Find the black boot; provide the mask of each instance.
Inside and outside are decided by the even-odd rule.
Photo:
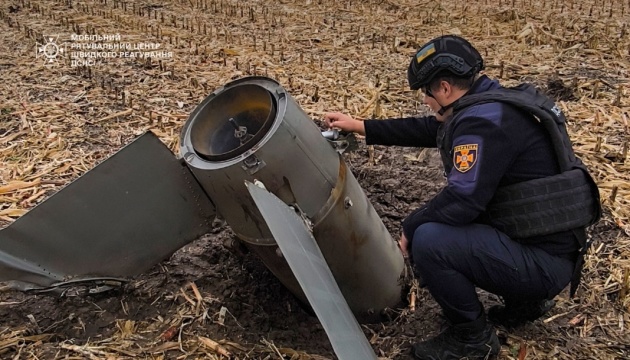
[[[472,322],[454,325],[449,328],[437,336],[426,341],[414,344],[412,350],[412,354],[415,359],[422,360],[456,360],[465,359],[469,360],[478,359],[487,359],[499,353],[500,347],[499,341],[493,328],[487,323],[484,314],[481,317]]]
[[[545,300],[529,302],[506,301],[504,305],[496,305],[491,307],[488,311],[488,318],[492,323],[510,328],[514,328],[535,320],[539,318],[545,314],[555,306],[555,300]]]

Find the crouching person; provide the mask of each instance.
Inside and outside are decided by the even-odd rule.
[[[601,213],[598,190],[584,165],[574,154],[567,134],[564,115],[552,101],[528,84],[506,89],[497,82],[479,73],[484,67],[481,55],[467,40],[456,36],[443,36],[426,43],[412,59],[407,73],[411,89],[423,91],[425,103],[436,115],[396,119],[360,121],[341,113],[326,114],[328,126],[365,135],[367,144],[427,147],[439,148],[448,183],[441,192],[403,221],[400,245],[404,255],[411,256],[415,267],[451,325],[447,330],[433,338],[413,345],[412,354],[415,359],[484,359],[499,352],[500,345],[491,323],[512,327],[539,318],[554,305],[552,299],[570,283],[574,292],[578,282],[587,245],[585,227],[597,221]],[[489,308],[487,315],[476,293],[477,287],[501,296],[506,304]]]

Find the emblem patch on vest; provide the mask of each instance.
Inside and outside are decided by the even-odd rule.
[[[468,171],[474,167],[477,161],[478,144],[468,144],[464,145],[459,145],[454,147],[454,154],[453,161],[455,169],[462,173],[464,173]]]

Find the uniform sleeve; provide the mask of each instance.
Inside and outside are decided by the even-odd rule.
[[[364,120],[366,136],[366,143],[369,145],[388,145],[403,146],[426,147],[436,147],[436,138],[438,129],[441,123],[437,121],[434,116],[416,117],[395,119],[377,120]]]
[[[453,158],[453,167],[447,175],[447,186],[424,206],[411,213],[403,222],[403,231],[406,237],[411,240],[417,227],[428,222],[437,222],[452,225],[461,225],[473,222],[484,210],[496,191],[499,183],[516,156],[515,146],[511,143],[509,138],[497,124],[490,120],[473,116],[461,119],[455,125],[453,133],[453,145],[450,153]]]

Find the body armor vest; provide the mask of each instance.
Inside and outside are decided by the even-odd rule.
[[[585,166],[575,155],[566,128],[564,115],[553,101],[530,84],[523,84],[516,87],[493,90],[477,94],[466,95],[453,104],[453,114],[471,105],[492,102],[501,102],[517,107],[532,115],[532,121],[538,121],[551,137],[560,170],[559,174],[500,187],[488,205],[480,221],[491,225],[517,240],[585,227],[596,222],[601,217],[601,207],[598,188]],[[447,173],[453,169],[452,146],[452,121],[446,121],[439,129],[437,141],[444,166]]]

